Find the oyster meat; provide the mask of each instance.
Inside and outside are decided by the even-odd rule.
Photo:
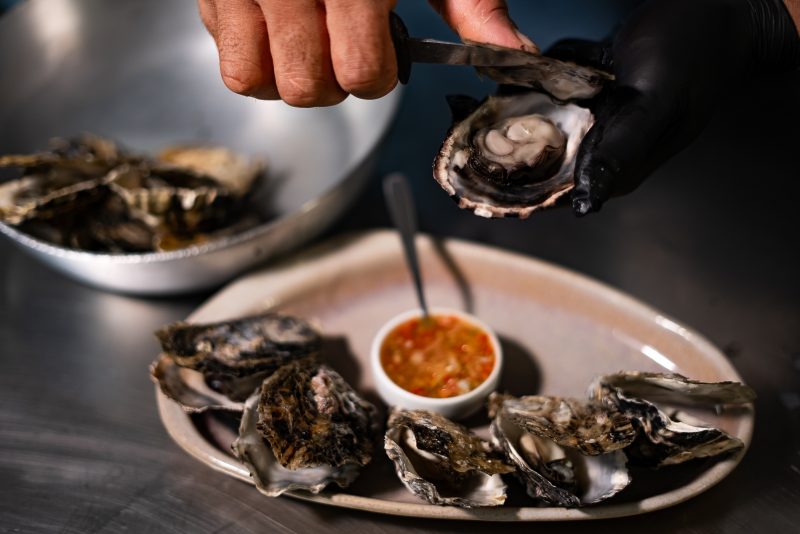
[[[451,421],[438,414],[422,410],[405,410],[395,408],[390,415],[385,436],[384,447],[388,456],[394,463],[397,474],[401,481],[411,492],[432,504],[468,507],[496,506],[503,504],[506,498],[506,486],[500,475],[515,470],[506,463],[488,442],[471,433],[467,428]]]
[[[637,439],[626,451],[632,462],[654,467],[677,464],[697,458],[712,457],[741,450],[744,446],[741,440],[696,419],[673,411],[671,416],[666,412],[671,411],[666,405],[678,404],[713,407],[724,404],[742,404],[751,402],[756,397],[752,389],[738,382],[711,383],[692,380],[677,374],[633,372],[624,372],[599,377],[594,380],[589,391],[591,396],[623,412],[633,420],[639,432]]]
[[[234,405],[212,393],[217,392],[234,403],[246,400],[263,380],[283,365],[302,359],[315,357],[321,348],[321,335],[303,319],[288,315],[269,312],[231,320],[206,324],[192,324],[180,322],[162,327],[155,333],[161,344],[163,353],[153,365],[151,371],[153,377],[167,396],[179,402],[189,411],[201,411],[210,407],[229,408]],[[199,388],[198,371],[201,375],[212,392]]]
[[[277,496],[287,491],[300,489],[317,493],[333,481],[341,487],[347,487],[359,475],[359,470],[371,460],[374,442],[379,428],[376,408],[360,397],[333,369],[309,360],[303,360],[283,366],[264,381],[259,391],[246,401],[239,436],[232,446],[236,455],[249,469],[259,491],[269,496]]]
[[[632,443],[637,434],[628,416],[598,402],[556,397],[528,396],[517,398],[494,393],[490,398],[490,415],[493,419],[490,429],[494,444],[506,452],[507,459],[517,467],[517,476],[524,484],[530,496],[555,505],[572,507],[599,502],[616,494],[629,484],[630,478],[622,449]]]
[[[542,93],[529,92],[510,96],[493,96],[480,103],[466,97],[449,98],[455,121],[434,162],[434,177],[440,185],[461,207],[484,217],[527,217],[534,211],[551,206],[573,187],[573,174],[578,147],[594,120],[590,110],[570,103],[561,103]]]

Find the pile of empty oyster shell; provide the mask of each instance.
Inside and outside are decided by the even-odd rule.
[[[710,408],[748,403],[755,398],[753,390],[738,382],[706,383],[674,374],[624,372],[596,377],[584,399],[541,396],[513,396],[495,393],[489,398],[490,439],[483,439],[465,427],[433,412],[392,408],[386,424],[384,448],[401,482],[414,494],[432,504],[468,507],[497,506],[505,503],[507,487],[503,475],[512,475],[520,481],[535,504],[574,507],[601,502],[619,493],[632,482],[628,464],[658,468],[701,458],[721,456],[742,450],[742,441],[673,408],[678,405]],[[332,482],[347,488],[371,459],[382,425],[375,407],[360,396],[337,372],[323,363],[321,336],[306,320],[275,313],[264,313],[212,324],[174,323],[157,331],[163,352],[150,371],[164,394],[182,405],[186,411],[225,410],[241,413],[239,435],[232,446],[235,456],[247,466],[259,491],[273,497],[290,490],[305,490],[316,494]]]
[[[17,227],[25,233],[60,246],[98,252],[125,253],[171,250],[205,241],[222,233],[229,233],[257,224],[258,218],[252,213],[243,217],[241,208],[263,173],[263,165],[221,147],[174,147],[165,149],[154,159],[128,153],[107,139],[86,135],[72,140],[54,139],[49,151],[34,154],[0,156],[0,167],[14,167],[22,170],[21,178],[0,184],[0,221]]]

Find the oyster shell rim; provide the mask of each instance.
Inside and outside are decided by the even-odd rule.
[[[433,178],[460,208],[471,211],[478,216],[486,218],[512,218],[527,219],[532,213],[555,206],[557,202],[575,187],[571,176],[580,143],[595,121],[594,114],[588,109],[569,102],[562,102],[542,92],[531,91],[521,95],[499,96],[489,96],[480,102],[479,106],[464,118],[455,120],[448,130],[434,159],[433,166]],[[586,120],[576,138],[572,139],[569,133],[565,132],[567,144],[563,162],[556,174],[564,172],[570,172],[570,180],[552,191],[546,199],[536,204],[528,204],[521,202],[516,204],[498,205],[475,199],[459,193],[451,182],[449,175],[454,146],[457,140],[459,127],[472,120],[481,112],[481,107],[495,104],[500,105],[520,97],[532,97],[537,94],[537,99],[546,101],[548,105],[580,109],[586,111]]]
[[[389,415],[384,436],[384,452],[392,463],[396,476],[410,493],[436,507],[449,506],[469,509],[498,507],[503,505],[507,498],[507,486],[500,473],[510,473],[512,465],[499,457],[494,459],[497,465],[492,465],[492,459],[487,455],[494,452],[491,442],[476,435],[469,429],[435,412],[427,410],[411,410],[394,407]],[[466,479],[474,477],[478,481],[481,488],[463,495],[447,496],[442,495],[436,483],[419,474],[417,467],[406,452],[405,447],[410,447],[420,453],[421,458],[430,461],[445,460],[443,452],[434,452],[418,445],[419,438],[411,427],[415,415],[440,419],[450,430],[465,434],[475,446],[485,446],[483,451],[477,451],[482,458],[473,459],[474,447],[467,447],[471,453],[454,466],[451,462],[449,469],[453,475]],[[426,428],[426,423],[435,424],[433,420],[428,419],[419,424],[420,428]],[[426,445],[443,445],[434,438],[435,442]],[[447,429],[441,428],[443,432],[452,435]],[[493,494],[483,488],[495,490]],[[450,483],[462,482],[451,479]],[[486,500],[480,501],[480,496]]]

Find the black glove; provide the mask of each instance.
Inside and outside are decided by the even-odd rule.
[[[611,195],[625,194],[636,188],[651,171],[694,139],[711,116],[718,96],[762,74],[792,70],[800,66],[800,39],[797,29],[781,0],[652,0],[641,7],[626,21],[610,44],[576,40],[559,41],[547,54],[554,57],[600,67],[613,72],[617,80],[591,104],[597,121],[583,141],[578,154],[572,198],[573,210],[579,216],[598,210]]]

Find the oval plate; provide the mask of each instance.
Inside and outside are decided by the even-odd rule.
[[[512,393],[583,396],[591,379],[598,374],[626,370],[668,371],[707,381],[741,380],[721,352],[699,334],[630,297],[589,278],[534,259],[470,243],[421,237],[417,240],[429,304],[464,309],[484,319],[500,336],[506,358],[499,388]],[[417,305],[396,233],[379,231],[342,238],[321,246],[279,266],[247,276],[223,289],[188,318],[193,322],[207,322],[231,318],[257,310],[276,309],[308,318],[324,333],[323,357],[354,386],[377,405],[368,363],[369,348],[373,335],[388,318]],[[635,474],[632,485],[608,503],[579,509],[535,507],[511,479],[509,502],[503,507],[468,510],[424,504],[401,486],[387,457],[380,451],[350,489],[313,494],[292,491],[290,496],[329,505],[395,515],[472,520],[515,521],[586,520],[639,514],[675,505],[706,490],[730,474],[745,452],[725,459]],[[160,416],[169,434],[185,451],[216,470],[249,482],[249,472],[228,452],[235,431],[214,416],[189,416],[156,388]],[[735,411],[695,414],[749,444],[754,420],[751,407]],[[487,422],[479,417],[467,422],[481,432]]]

